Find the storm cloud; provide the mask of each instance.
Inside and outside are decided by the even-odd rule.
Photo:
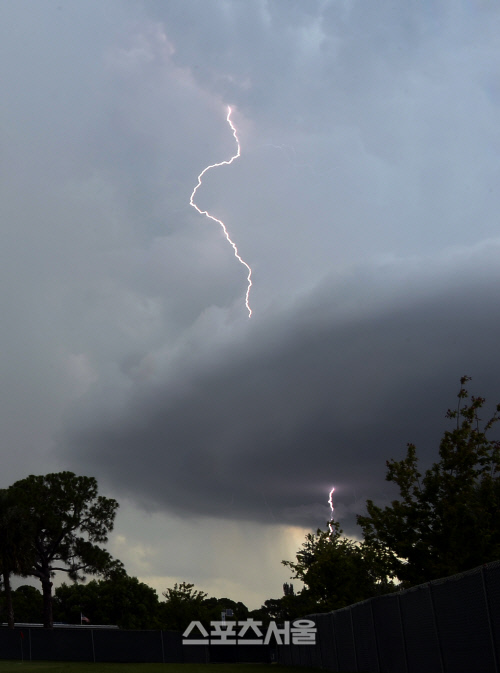
[[[97,476],[102,489],[123,503],[110,545],[131,572],[160,589],[184,579],[256,606],[289,577],[279,564],[309,529],[326,525],[328,489],[335,485],[335,512],[346,532],[356,535],[355,517],[368,497],[384,502],[394,494],[385,478],[385,460],[404,456],[407,441],[416,443],[424,467],[436,459],[447,408],[454,405],[461,375],[472,376],[471,392],[486,397],[491,411],[498,400],[500,145],[500,9],[488,0],[405,3],[332,0],[185,1],[168,3],[152,0],[94,2],[17,0],[0,6],[0,73],[3,87],[1,189],[2,241],[0,247],[3,486],[29,474],[65,469]],[[243,258],[252,267],[251,320],[245,308],[246,273],[218,226],[188,206],[199,172],[234,155],[235,142],[225,116],[230,104],[241,145],[241,158],[205,174],[196,202],[224,221]],[[197,544],[204,546],[204,561],[197,561]],[[231,547],[232,564],[221,563]]]
[[[461,374],[477,374],[471,388],[486,396],[496,395],[498,356],[495,346],[500,327],[495,295],[500,275],[494,264],[499,249],[497,244],[465,261],[459,254],[442,269],[429,259],[424,278],[406,268],[365,269],[349,277],[332,279],[297,305],[245,330],[237,342],[204,348],[204,329],[192,334],[189,345],[178,354],[174,367],[157,357],[153,382],[146,377],[156,357],[150,354],[135,364],[135,380],[121,406],[108,405],[104,395],[90,400],[87,412],[72,429],[64,446],[70,446],[73,458],[154,509],[163,509],[193,517],[207,516],[314,526],[324,523],[327,486],[335,484],[344,525],[353,526],[347,515],[354,499],[358,508],[366,497],[387,497],[388,487],[381,488],[386,459],[404,457],[407,441],[419,445],[423,468],[437,458],[439,439],[449,422],[444,419],[447,408],[455,406]],[[473,268],[482,265],[481,274]]]

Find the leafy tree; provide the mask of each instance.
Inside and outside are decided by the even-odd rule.
[[[17,622],[30,623],[35,623],[39,622],[43,607],[43,600],[41,592],[37,588],[30,585],[23,585],[12,591],[12,600]]]
[[[30,476],[15,483],[9,489],[9,493],[27,525],[25,533],[29,549],[26,559],[29,564],[29,574],[38,577],[42,583],[43,603],[43,623],[46,628],[53,627],[52,604],[52,578],[56,570],[66,572],[72,580],[83,579],[83,571],[95,574],[104,573],[116,566],[108,552],[96,543],[107,543],[107,535],[112,529],[118,503],[114,500],[98,495],[97,481],[94,477],[78,476],[68,471],[40,476]]]
[[[160,611],[162,627],[183,632],[192,621],[199,621],[208,629],[211,621],[221,621],[222,611],[232,610],[232,616],[225,615],[226,621],[235,621],[248,619],[249,609],[241,602],[237,602],[228,598],[218,598],[212,597],[208,598],[205,592],[195,589],[192,583],[182,582],[167,590],[162,595],[167,599],[160,606]]]
[[[407,585],[413,585],[466,570],[481,564],[500,558],[500,442],[486,436],[499,417],[500,405],[497,405],[495,414],[482,426],[480,414],[486,399],[473,396],[469,405],[463,402],[469,396],[464,384],[471,379],[465,375],[461,380],[457,409],[447,411],[446,416],[455,426],[445,432],[439,447],[439,460],[422,475],[419,471],[416,448],[412,443],[408,445],[406,458],[400,461],[388,460],[386,478],[399,486],[400,498],[384,508],[378,507],[371,500],[367,501],[367,516],[357,516],[367,544],[374,552],[385,556],[391,572]]]
[[[155,590],[134,577],[130,577],[125,573],[117,574],[111,579],[92,580],[86,584],[63,584],[55,589],[54,612],[58,620],[68,623],[80,623],[81,614],[88,618],[92,624],[114,624],[124,629],[151,629],[159,627],[159,600]]]
[[[98,623],[111,624],[115,622],[105,620],[104,622],[96,621],[93,609],[94,605],[98,605],[100,597],[98,591],[96,591],[96,583],[92,581],[86,584],[83,584],[75,582],[71,584],[63,583],[55,589],[53,601],[53,614],[55,620],[68,624],[80,624],[82,614],[91,619],[92,623]]]
[[[179,584],[175,583],[173,588],[168,588],[162,595],[167,599],[161,605],[161,611],[160,611],[163,628],[174,630],[183,631],[187,628],[191,621],[197,620],[206,623],[210,621],[208,607],[205,605],[206,593],[195,589],[193,584],[185,582]]]
[[[266,627],[272,621],[282,622],[283,621],[289,621],[305,615],[309,613],[317,611],[316,601],[311,595],[307,588],[295,595],[293,584],[283,583],[283,596],[279,598],[273,598],[266,600],[262,606],[257,610],[251,611],[250,616],[254,619],[261,620]]]
[[[296,561],[282,561],[284,565],[290,567],[294,572],[293,578],[297,578],[305,584],[306,588],[296,596],[283,596],[282,605],[289,615],[298,616],[296,612],[324,612],[340,608],[392,589],[392,585],[387,580],[387,569],[382,559],[368,547],[343,536],[343,532],[338,522],[330,521],[328,532],[318,529],[316,533],[308,533],[301,549],[296,554]]]
[[[241,602],[237,602],[228,598],[218,598],[212,597],[210,598],[205,598],[202,604],[203,608],[206,609],[207,615],[206,619],[209,621],[205,623],[206,627],[210,621],[221,620],[221,615],[223,611],[232,610],[232,617],[226,616],[226,621],[242,621],[247,619],[249,615],[249,609]]]
[[[265,600],[260,609],[252,611],[250,615],[253,619],[260,620],[267,626],[270,621],[277,621],[279,622],[288,619],[288,614],[283,603],[283,597],[278,598],[272,598]]]

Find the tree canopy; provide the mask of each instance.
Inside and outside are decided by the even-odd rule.
[[[460,572],[500,558],[500,441],[489,438],[488,434],[499,418],[500,404],[491,418],[483,424],[480,415],[486,399],[472,396],[469,405],[464,402],[469,396],[465,384],[471,379],[465,375],[461,380],[457,409],[447,411],[446,417],[453,423],[453,428],[445,432],[439,447],[439,459],[423,475],[419,472],[416,446],[408,444],[406,457],[399,461],[387,460],[387,480],[396,483],[401,497],[382,509],[371,500],[367,500],[367,516],[357,516],[366,544],[378,555],[385,559],[391,572],[404,583],[412,585]]]
[[[134,577],[130,577],[125,573],[119,573],[108,579],[93,580],[85,584],[75,583],[69,585],[65,583],[55,589],[54,610],[57,620],[67,623],[79,623],[82,614],[93,624],[112,624],[124,629],[146,629],[157,628],[161,626],[159,618],[159,603],[156,591],[151,587]]]
[[[206,622],[208,618],[208,611],[205,601],[207,594],[202,591],[195,589],[192,583],[183,582],[175,584],[173,588],[168,588],[163,594],[166,600],[162,604],[161,615],[162,621],[167,629],[178,630],[183,631],[194,620]]]
[[[36,577],[41,581],[44,600],[44,626],[51,628],[53,623],[52,610],[52,577],[55,571],[65,571],[73,581],[82,578],[83,571],[98,574],[110,570],[115,564],[108,552],[98,544],[107,542],[107,534],[112,530],[118,503],[113,499],[98,495],[97,481],[94,477],[79,476],[67,471],[40,476],[31,475],[13,484],[8,491],[26,525],[23,535],[28,549],[26,560],[28,564],[27,573]]]
[[[326,532],[318,529],[316,533],[308,533],[301,549],[296,553],[296,561],[283,561],[284,565],[290,567],[294,573],[293,577],[302,581],[306,588],[300,595],[302,609],[309,607],[309,611],[318,611],[322,612],[334,610],[368,598],[382,592],[389,591],[392,587],[387,578],[387,569],[382,560],[366,545],[345,537],[338,522],[331,521]],[[285,596],[282,600],[283,607],[289,604],[289,611],[293,604],[292,596]]]

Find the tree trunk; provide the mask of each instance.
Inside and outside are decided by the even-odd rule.
[[[4,585],[6,606],[8,627],[10,629],[14,629],[14,613],[12,599],[12,594],[10,580],[10,574],[8,571],[4,571],[2,575],[3,575],[3,581]]]
[[[50,579],[50,574],[49,577],[41,579],[43,595],[43,622],[44,628],[53,628],[52,598],[52,586],[53,584]]]

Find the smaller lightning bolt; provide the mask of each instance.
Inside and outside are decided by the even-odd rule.
[[[336,488],[332,487],[329,493],[329,496],[328,503],[330,507],[331,514],[330,521],[332,521],[334,517],[333,495],[333,493],[335,489]],[[329,521],[328,525],[331,535],[333,532],[333,528],[330,522]]]
[[[250,319],[252,312],[249,303],[249,296],[252,285],[251,275],[252,271],[250,267],[240,256],[237,246],[230,237],[225,224],[220,220],[212,215],[207,211],[199,208],[194,201],[196,193],[202,183],[202,179],[205,173],[209,170],[220,166],[233,164],[231,163],[241,156],[241,149],[237,131],[231,119],[232,108],[229,105],[226,119],[232,131],[237,147],[237,152],[229,160],[225,160],[208,166],[198,175],[198,181],[190,197],[190,204],[199,213],[219,224],[222,229],[227,240],[233,248],[234,254],[240,263],[245,266],[248,272],[247,279],[247,288],[245,298],[245,303]]]

